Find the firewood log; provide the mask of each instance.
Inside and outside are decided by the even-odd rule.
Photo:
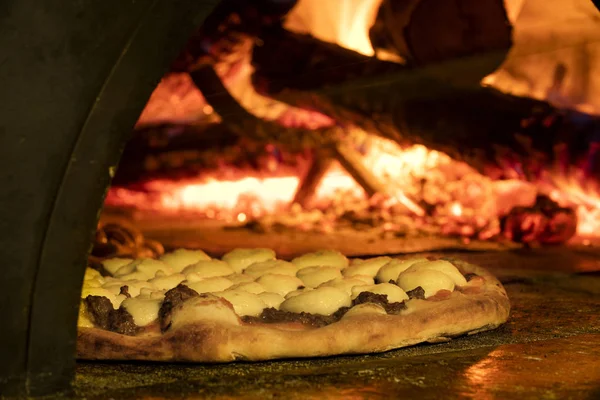
[[[458,0],[454,1],[440,0],[383,0],[380,7],[376,20],[369,33],[372,45],[376,52],[383,50],[399,55],[411,64],[420,66],[470,55],[491,51],[510,49],[512,29],[508,20],[504,0]],[[482,72],[481,78],[493,71]]]
[[[163,124],[152,126],[143,126],[136,128],[125,148],[116,174],[113,179],[113,184],[119,186],[137,182],[142,179],[164,175],[185,175],[194,176],[198,170],[216,165],[217,160],[213,150],[217,148],[222,149],[221,157],[227,157],[227,149],[234,147],[240,142],[240,137],[234,133],[225,125],[218,123],[208,123],[195,125],[177,124]]]
[[[255,71],[253,78],[254,85],[260,92],[274,94],[289,88],[304,90],[319,88],[351,80],[357,77],[374,76],[411,68],[398,63],[379,60],[375,57],[367,56],[332,43],[325,42],[311,36],[287,31],[280,26],[276,26],[262,31],[259,41],[253,46],[252,61]]]
[[[370,77],[401,71],[409,71],[416,68],[462,57],[480,54],[495,54],[493,58],[488,55],[486,63],[478,63],[461,74],[468,74],[472,81],[477,82],[500,66],[512,43],[512,27],[508,21],[505,8],[502,0],[411,0],[401,1],[385,0],[381,5],[375,24],[370,28],[370,39],[375,50],[390,52],[404,59],[404,64],[380,60],[376,57],[367,56],[332,43],[325,42],[311,36],[287,31],[279,25],[263,28],[253,49],[252,61],[256,71],[253,78],[256,88],[263,93],[275,94],[285,89],[312,90],[359,78]]]
[[[321,92],[320,97],[313,94],[298,98],[338,120],[355,124],[370,132],[388,137],[402,144],[422,144],[432,149],[444,152],[495,178],[504,177],[534,179],[540,178],[544,171],[549,171],[560,176],[569,175],[577,169],[583,172],[580,177],[600,181],[600,118],[573,110],[559,109],[544,101],[505,94],[495,89],[477,86],[460,86],[448,83],[441,79],[431,81],[422,92],[413,92],[416,88],[404,79],[395,80],[379,77],[380,82],[361,86],[356,83]]]
[[[263,142],[269,141],[283,144],[290,150],[295,151],[310,147],[318,147],[337,142],[343,136],[343,132],[336,126],[317,129],[313,130],[283,126],[273,121],[268,121],[257,117],[242,107],[228,91],[215,71],[213,65],[205,64],[196,67],[190,74],[194,83],[203,94],[206,100],[221,117],[224,124],[239,135]]]

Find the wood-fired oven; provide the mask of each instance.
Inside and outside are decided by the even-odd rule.
[[[598,389],[598,381],[600,232],[600,15],[591,1],[493,0],[273,0],[69,1],[56,5],[23,0],[5,3],[2,14],[0,74],[3,84],[0,124],[0,225],[2,272],[0,276],[0,395],[52,394],[69,388],[76,370],[74,351],[81,284],[86,263],[110,256],[154,256],[168,248],[196,247],[218,256],[235,247],[273,247],[283,258],[326,247],[354,256],[434,252],[457,253],[492,269],[507,286],[516,303],[513,318],[503,331],[428,350],[408,350],[371,358],[281,363],[269,395],[283,394],[287,383],[295,396],[439,395],[443,381],[460,377],[453,394],[540,395],[586,395]],[[125,365],[129,381],[100,388],[93,381],[103,374],[116,375],[122,366],[113,364],[79,364],[75,396],[133,397],[124,387],[135,387],[142,396],[154,394],[148,383],[135,383],[142,375],[162,373],[152,382],[172,395],[181,390],[163,378],[165,370],[178,381],[193,377],[182,394],[198,393],[259,396],[270,367],[246,365],[222,368],[185,366]],[[558,370],[557,387],[550,378],[529,381],[519,364],[546,374],[564,359],[567,366]],[[425,379],[412,373],[436,362],[452,366],[447,369],[428,367]],[[238,375],[239,387],[208,382],[209,375],[222,382]],[[576,379],[567,374],[567,368],[588,371]],[[570,347],[582,354],[579,358],[566,355]],[[526,387],[514,392],[504,381]],[[332,368],[348,377],[336,379]],[[372,378],[365,380],[361,364]],[[297,377],[303,367],[306,380]]]

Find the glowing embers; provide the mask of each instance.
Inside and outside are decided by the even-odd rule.
[[[360,155],[360,163],[378,179],[385,191],[369,197],[362,188],[338,162],[333,162],[314,187],[310,207],[292,204],[303,179],[307,174],[308,165],[300,163],[296,168],[268,168],[260,171],[224,165],[217,171],[207,171],[197,178],[182,180],[155,179],[129,188],[111,188],[106,205],[177,215],[187,218],[207,218],[230,223],[259,225],[264,231],[280,226],[307,231],[327,232],[347,228],[360,230],[375,229],[394,235],[419,234],[423,233],[483,240],[504,236],[518,241],[555,243],[568,239],[567,230],[554,225],[568,223],[581,236],[596,236],[600,226],[600,198],[571,180],[546,178],[544,182],[532,183],[519,180],[492,180],[465,164],[454,160],[442,153],[417,145],[403,149],[391,141],[367,135],[352,144]],[[536,205],[543,193],[559,204],[545,218]]]
[[[201,183],[192,183],[177,187],[162,198],[165,208],[186,210],[195,209],[201,210],[213,206],[232,210],[246,206],[249,210],[251,215],[255,215],[265,211],[273,212],[280,206],[290,202],[300,181],[297,177],[281,177],[260,179],[252,177],[248,177],[235,181],[219,181],[211,179]],[[163,183],[154,181],[152,185],[160,185]]]
[[[553,179],[554,190],[550,191],[549,197],[562,206],[575,208],[578,220],[577,227],[577,235],[583,237],[600,237],[600,194],[596,187],[585,189],[581,179],[576,179],[572,176],[569,178],[557,178]]]
[[[173,213],[194,214],[199,217],[205,217],[231,221],[246,222],[250,218],[255,218],[287,209],[296,194],[303,170],[299,168],[297,176],[278,176],[274,177],[252,176],[252,171],[247,171],[247,176],[236,179],[216,179],[210,176],[200,177],[198,179],[174,180],[159,179],[146,182],[135,188],[111,188],[106,201],[107,205],[115,207],[132,207],[139,210]],[[339,165],[333,165],[315,190],[315,205],[328,206],[335,197],[343,193],[354,198],[365,198],[364,192],[349,175],[343,172]]]
[[[239,222],[245,222],[248,216],[256,217],[269,213],[276,212],[290,203],[299,184],[298,176],[276,177],[253,177],[249,176],[235,180],[217,180],[210,177],[177,181],[172,181],[164,179],[150,181],[143,184],[143,190],[135,190],[127,188],[111,188],[106,202],[108,206],[127,207],[132,207],[140,210],[174,214],[180,213],[187,214],[194,214],[198,217],[204,217],[227,220],[238,219]]]

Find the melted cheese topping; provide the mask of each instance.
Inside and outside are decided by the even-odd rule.
[[[103,287],[110,291],[116,295],[118,295],[122,286],[128,286],[128,293],[133,297],[138,296],[143,288],[147,288],[151,290],[155,290],[154,286],[150,283],[144,280],[131,280],[127,281],[115,280],[111,280],[106,283]]]
[[[85,286],[90,288],[93,287],[101,287],[106,284],[105,280],[100,277],[100,278],[89,279],[85,280],[84,281]]]
[[[306,287],[314,288],[317,287],[323,283],[333,279],[339,278],[343,277],[340,271],[337,267],[324,267],[320,266],[318,267],[308,267],[300,269],[297,273],[297,277],[302,280],[302,281]]]
[[[244,270],[244,274],[248,275],[257,279],[264,275],[269,274],[276,274],[283,275],[296,276],[298,268],[289,262],[281,260],[269,260],[261,262],[252,264]]]
[[[370,285],[356,286],[352,288],[352,300],[359,296],[360,293],[365,292],[369,292],[382,295],[387,295],[387,299],[389,303],[401,302],[410,298],[401,288],[396,285],[388,283],[380,283],[382,284]]]
[[[354,277],[352,278],[347,278],[343,279],[341,278],[333,279],[329,281],[323,283],[318,287],[332,287],[343,290],[350,296],[352,293],[352,288],[356,286],[362,286],[366,283],[362,280]]]
[[[88,313],[85,311],[87,310],[85,304],[81,303],[79,309],[77,326],[86,328],[90,327],[94,327],[94,325],[90,318],[88,317]]]
[[[100,273],[98,271],[91,268],[86,268],[84,274],[84,281],[99,280],[104,281],[104,279]]]
[[[250,276],[243,274],[232,274],[225,277],[234,283],[232,284],[237,284],[241,283],[252,282],[254,281],[254,278]]]
[[[403,290],[407,292],[420,286],[425,291],[425,298],[433,296],[440,290],[453,290],[455,285],[452,279],[445,274],[436,270],[424,269],[413,271],[405,271],[399,275],[397,283]]]
[[[210,320],[231,325],[240,325],[241,321],[232,308],[214,295],[203,295],[203,296],[191,298],[180,305],[173,310],[170,329],[177,328],[184,325],[197,323],[200,321]]]
[[[389,257],[376,257],[368,260],[354,259],[351,265],[343,271],[344,276],[351,277],[357,275],[362,275],[374,278],[380,269],[382,267],[388,263],[392,259]]]
[[[193,265],[187,267],[183,269],[182,273],[186,276],[186,280],[189,275],[194,274],[190,279],[214,277],[219,276],[225,276],[233,274],[235,272],[233,270],[226,262],[218,260],[208,260],[206,261],[200,261]]]
[[[120,304],[125,297],[126,296],[118,296],[110,291],[104,288],[96,287],[86,287],[84,286],[82,290],[81,298],[84,299],[88,296],[103,296],[109,299],[115,309],[119,308]]]
[[[175,272],[181,272],[185,268],[190,265],[195,264],[200,261],[207,261],[211,259],[206,253],[200,250],[178,249],[170,253],[167,253],[160,257],[160,260],[166,263],[172,267]]]
[[[113,259],[108,259],[101,262],[103,263],[101,263],[104,268],[109,274],[114,276],[118,270],[122,267],[131,263],[135,260],[127,258],[111,258]]]
[[[216,296],[223,298],[232,304],[236,314],[240,316],[257,316],[261,314],[263,309],[267,307],[264,301],[256,294],[238,290],[227,290],[225,291],[213,293]]]
[[[277,274],[267,274],[260,277],[257,281],[259,283],[264,287],[267,292],[277,293],[282,296],[286,295],[290,292],[295,290],[299,287],[304,285],[303,281],[298,278],[294,276],[283,275]]]
[[[162,261],[147,258],[136,260],[122,267],[116,272],[114,276],[123,280],[133,280],[131,279],[147,280],[153,278],[159,270],[167,274],[167,275],[173,273],[172,268]]]
[[[156,299],[132,298],[134,297],[125,299],[122,303],[122,306],[131,314],[136,325],[142,327],[147,325],[158,319],[158,313],[163,299]]]
[[[303,288],[305,289],[300,289],[289,292],[285,297],[287,299],[294,297],[303,293],[314,290],[313,288]]]
[[[295,313],[304,312],[329,316],[341,307],[350,307],[354,298],[364,291],[386,295],[390,303],[408,300],[406,292],[419,286],[424,289],[426,298],[434,295],[440,290],[453,290],[455,286],[468,285],[464,277],[452,263],[443,260],[431,261],[421,258],[409,260],[395,260],[388,257],[380,257],[364,260],[356,259],[349,265],[348,259],[339,252],[327,250],[306,254],[289,262],[275,259],[275,253],[269,249],[236,249],[226,254],[222,260],[212,259],[202,251],[180,249],[162,256],[160,260],[144,259],[133,260],[117,258],[103,261],[104,268],[114,276],[104,277],[96,270],[86,269],[81,298],[91,295],[107,297],[115,309],[122,306],[131,314],[136,325],[145,326],[156,320],[166,291],[182,283],[202,295],[184,302],[173,311],[172,326],[206,320],[217,320],[233,324],[240,324],[239,316],[258,316],[267,306]],[[344,319],[367,314],[387,314],[382,306],[370,303],[354,306],[345,314]],[[79,320],[79,326],[88,326],[92,323],[82,310]],[[127,286],[131,299],[119,294],[122,286]],[[390,284],[389,280],[397,280],[398,285]],[[374,284],[374,276],[380,284]]]
[[[240,273],[247,267],[255,263],[275,259],[276,255],[274,251],[270,249],[260,248],[255,249],[236,249],[226,254],[222,257],[223,261],[227,262],[236,273]]]
[[[456,286],[463,286],[467,284],[467,282],[465,278],[462,274],[453,264],[448,261],[444,260],[438,260],[434,261],[429,261],[416,263],[409,267],[406,271],[415,271],[425,269],[431,270],[435,270],[443,273],[450,277]]]
[[[425,258],[418,258],[414,259],[403,260],[393,259],[388,263],[381,267],[376,276],[376,281],[379,283],[387,283],[391,280],[396,281],[398,275],[407,269],[414,264],[425,261],[429,261]]]
[[[373,303],[362,303],[351,308],[346,312],[342,318],[343,319],[351,318],[359,316],[368,315],[386,315],[387,313],[383,307],[377,304]]]
[[[279,309],[280,304],[285,300],[284,297],[277,293],[269,292],[263,292],[258,295],[261,300],[265,303],[268,308],[272,308]]]
[[[363,284],[372,285],[374,284],[374,278],[369,276],[363,275],[354,275],[345,279],[357,279],[363,282]]]
[[[286,299],[280,306],[281,310],[298,313],[305,312],[313,314],[330,315],[342,307],[349,307],[352,303],[349,295],[343,290],[332,287],[323,287],[304,292],[292,297]]]
[[[347,258],[342,254],[340,252],[328,250],[322,250],[316,252],[303,255],[292,260],[292,263],[298,267],[299,269],[316,266],[324,266],[335,267],[338,269],[342,269],[348,266],[349,262]]]
[[[229,289],[232,290],[237,290],[244,291],[249,293],[260,294],[260,293],[265,292],[265,288],[260,284],[256,282],[244,282],[246,283],[241,283],[234,285]]]
[[[165,296],[166,290],[161,290],[159,291],[153,290],[146,288],[142,288],[139,295],[135,298],[148,299],[152,299],[159,300],[163,301]]]
[[[183,284],[200,294],[205,293],[218,292],[223,291],[229,288],[233,285],[232,281],[224,277],[211,277],[213,278],[208,278],[198,281],[193,281],[191,282],[187,281]]]
[[[116,296],[120,294],[121,287],[127,285],[123,282],[109,282],[111,283],[103,284],[102,288],[109,291],[112,295]],[[94,287],[94,286],[87,285],[87,282],[83,290],[88,290]],[[139,288],[136,294],[136,295],[136,297],[139,293]],[[83,293],[82,294],[82,298],[84,298]]]
[[[180,283],[186,279],[185,275],[177,273],[172,275],[164,275],[160,276],[158,272],[156,277],[148,281],[150,283],[158,290],[168,290],[173,288],[180,284]]]

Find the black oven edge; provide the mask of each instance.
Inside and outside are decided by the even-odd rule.
[[[0,396],[44,395],[67,389],[72,379],[75,363],[76,324],[82,276],[100,208],[114,168],[130,132],[153,89],[194,29],[200,25],[219,0],[112,0],[108,1],[76,0],[49,3],[32,0],[9,0],[0,5],[0,135],[0,286]]]

